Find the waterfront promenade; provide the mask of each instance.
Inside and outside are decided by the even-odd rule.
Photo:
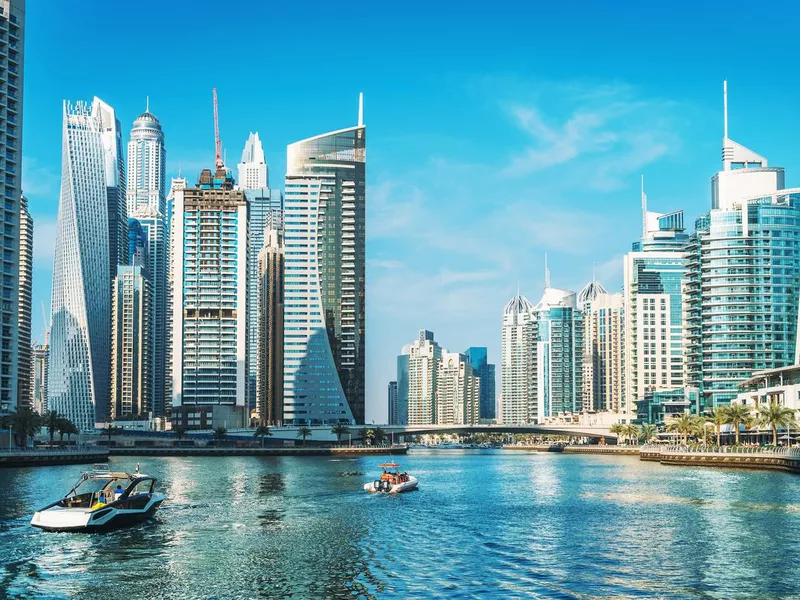
[[[262,447],[209,446],[177,447],[155,446],[151,447],[131,446],[112,446],[110,450],[111,456],[345,456],[368,455],[405,455],[409,448],[403,443],[402,445],[371,446],[294,446],[278,447],[272,446]]]

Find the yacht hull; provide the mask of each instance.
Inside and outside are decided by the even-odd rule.
[[[418,486],[418,482],[416,478],[410,475],[408,481],[398,484],[390,485],[388,489],[376,486],[376,482],[370,482],[364,485],[364,490],[365,490],[371,493],[386,493],[395,494],[415,490]]]
[[[161,494],[153,493],[143,502],[141,508],[125,508],[111,504],[93,510],[82,508],[64,508],[55,504],[36,512],[31,521],[32,526],[51,532],[65,532],[88,533],[112,530],[133,525],[152,518],[154,514],[166,497]]]

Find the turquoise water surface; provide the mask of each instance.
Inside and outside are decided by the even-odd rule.
[[[788,473],[673,467],[641,462],[635,457],[541,454],[512,451],[459,451],[415,452],[401,459],[402,467],[419,478],[421,490],[393,497],[368,495],[361,486],[376,475],[381,458],[274,457],[116,458],[111,469],[133,470],[138,460],[143,471],[156,476],[168,499],[152,522],[108,534],[52,534],[28,526],[33,512],[66,492],[80,475],[81,465],[0,470],[0,598],[428,598],[591,598],[595,597],[702,598],[774,598],[800,595],[800,477]]]

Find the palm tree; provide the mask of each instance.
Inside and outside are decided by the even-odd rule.
[[[382,444],[386,437],[386,433],[384,429],[377,425],[374,430],[374,439],[376,444]]]
[[[338,422],[332,427],[331,432],[337,436],[337,442],[341,443],[342,436],[350,432],[348,424],[345,422]]]
[[[735,444],[739,445],[739,427],[743,424],[748,424],[752,422],[751,410],[749,406],[742,404],[731,404],[726,409],[726,423],[732,424],[735,434]]]
[[[706,446],[707,444],[707,435],[708,431],[707,427],[709,424],[704,416],[697,415],[693,416],[694,426],[694,433],[699,436],[702,436],[703,445]]]
[[[658,428],[653,424],[647,423],[642,425],[641,432],[641,437],[645,444],[650,441],[657,436]]]
[[[304,446],[306,442],[306,438],[311,435],[312,435],[312,430],[308,427],[302,426],[304,427],[299,427],[297,433],[297,437],[302,437],[303,443]]]
[[[14,431],[15,440],[18,444],[21,438],[23,446],[27,446],[27,438],[34,436],[41,427],[43,423],[41,416],[28,407],[24,407],[17,410],[11,417],[11,425]]]
[[[641,433],[640,429],[637,425],[633,424],[629,424],[625,426],[626,433],[631,441],[638,445],[639,440]]]
[[[182,425],[175,425],[172,429],[174,435],[180,446],[180,442],[185,435],[187,431],[186,427]]]
[[[626,425],[619,423],[613,423],[609,429],[609,433],[617,435],[618,440],[621,440],[626,434]]]
[[[364,433],[364,437],[370,444],[374,441],[375,435],[374,430],[370,429],[367,429]]]
[[[254,437],[261,437],[261,447],[264,448],[264,438],[274,435],[270,431],[268,426],[264,425],[259,425],[256,429],[254,433]]]
[[[795,410],[780,405],[773,401],[768,404],[761,404],[758,408],[758,423],[772,428],[773,436],[773,445],[777,447],[777,432],[778,428],[797,427],[794,417]]]
[[[727,418],[726,409],[728,407],[722,406],[717,406],[706,411],[706,417],[705,415],[706,422],[713,424],[715,426],[716,438],[716,445],[720,447],[721,443],[720,439],[721,433],[721,426],[728,422]]]
[[[227,429],[224,427],[219,427],[213,430],[213,439],[218,443],[222,441],[226,438],[227,434]]]
[[[693,417],[688,413],[683,413],[679,416],[674,418],[669,424],[667,428],[671,431],[677,431],[678,433],[683,435],[683,445],[688,445],[688,435],[695,430],[695,422]]]
[[[66,434],[68,438],[68,445],[71,441],[71,435],[76,433],[76,435],[80,432],[75,425],[70,420],[66,419],[62,419],[61,424],[59,428],[59,432],[63,442],[63,435]]]
[[[52,448],[54,440],[54,436],[58,428],[61,417],[57,411],[48,411],[43,417],[45,426],[47,427],[49,433],[50,445]]]
[[[105,426],[104,431],[108,437],[108,446],[110,447],[112,435],[118,433],[121,428],[114,426],[113,423],[108,423],[106,427]]]

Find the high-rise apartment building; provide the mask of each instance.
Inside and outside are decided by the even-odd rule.
[[[359,109],[359,125],[306,139],[288,146],[285,197],[286,282],[285,287],[284,369],[285,385],[284,419],[291,423],[350,421],[365,423],[365,338],[366,317],[365,296],[365,202],[366,132]]]
[[[188,186],[188,180],[180,176],[171,180],[170,189],[166,202],[166,231],[168,252],[166,261],[167,265],[166,292],[166,322],[164,362],[164,417],[171,417],[172,407],[172,382],[175,371],[173,367],[173,349],[172,345],[174,288],[174,253],[172,245],[174,226],[174,206],[176,194],[181,190],[185,190]],[[156,405],[159,397],[154,393]],[[159,364],[156,359],[156,370]],[[149,239],[154,239],[149,235]],[[150,256],[154,256],[151,251]]]
[[[578,306],[578,296],[575,292],[554,288],[547,286],[541,300],[534,308],[537,327],[536,362],[537,397],[541,416],[548,417],[579,412],[582,408],[583,315]]]
[[[48,411],[48,405],[47,400],[48,396],[47,389],[48,367],[49,345],[46,338],[44,345],[34,345],[32,349],[32,375],[30,384],[32,401],[31,405],[34,411],[43,414]]]
[[[159,121],[149,110],[149,101],[146,110],[134,122],[128,146],[127,192],[127,213],[132,214],[144,207],[148,207],[161,214],[165,214],[165,181],[166,155],[163,132]]]
[[[18,327],[20,318],[18,312],[20,253],[21,182],[22,168],[23,77],[23,63],[25,39],[25,0],[0,0],[0,87],[3,92],[0,96],[0,141],[3,145],[3,160],[0,166],[2,176],[3,216],[2,248],[3,274],[0,280],[0,294],[2,298],[2,317],[3,325],[0,330],[0,413],[14,410],[18,397],[20,358],[18,354],[20,346]]]
[[[387,388],[388,395],[387,400],[388,414],[387,421],[389,425],[396,425],[400,424],[399,419],[398,394],[398,381],[390,381]]]
[[[64,102],[62,157],[62,181],[55,246],[51,309],[52,315],[48,377],[48,408],[64,415],[83,431],[94,428],[95,423],[107,419],[110,394],[111,291],[110,266],[116,271],[117,256],[127,254],[127,217],[120,226],[119,207],[124,215],[125,203],[119,201],[119,187],[111,184],[124,184],[119,175],[118,135],[114,131],[116,120],[112,109],[96,97],[91,106],[81,102],[74,105]],[[109,208],[117,214],[109,216]]]
[[[435,389],[435,423],[442,425],[458,424],[473,425],[479,423],[480,401],[480,381],[473,373],[473,369],[466,355],[458,353],[442,352],[438,365],[438,370]]]
[[[406,420],[404,424],[413,425],[431,424],[436,422],[436,383],[439,373],[439,365],[442,355],[442,349],[434,340],[433,332],[420,329],[418,339],[408,346],[404,347],[398,359],[398,412],[405,412]],[[402,422],[402,413],[399,417]]]
[[[258,133],[251,133],[245,145],[241,161],[238,166],[238,188],[244,191],[249,213],[248,288],[248,401],[251,408],[258,408],[258,400],[259,396],[257,388],[259,347],[259,255],[265,244],[265,233],[268,229],[282,233],[283,217],[283,197],[280,191],[270,189],[268,185],[268,168]]]
[[[128,248],[129,262],[132,264],[137,263],[147,268],[148,264],[148,241],[147,236],[140,222],[136,219],[132,217],[128,219]]]
[[[18,368],[17,407],[31,406],[31,338],[33,255],[33,220],[27,208],[27,199],[21,195],[20,202],[19,241],[19,279],[18,288],[19,292],[18,307]]]
[[[647,211],[646,196],[642,190],[643,216],[643,229],[641,238],[624,257],[624,298],[625,308],[624,329],[624,390],[622,412],[631,415],[636,409],[635,401],[643,399],[648,392],[672,390],[684,386],[683,318],[681,285],[686,273],[686,259],[684,253],[689,237],[684,231],[683,211],[664,214]]]
[[[687,384],[700,389],[705,407],[725,405],[737,396],[739,384],[751,377],[754,372],[783,367],[792,364],[795,359],[798,319],[798,290],[800,286],[800,188],[784,189],[784,169],[768,166],[767,159],[730,140],[727,129],[727,85],[725,85],[724,135],[722,156],[724,168],[712,178],[712,199],[710,212],[697,220],[696,229],[686,249],[687,273],[684,289],[684,313],[686,338]]]
[[[109,246],[109,282],[113,281],[117,274],[117,267],[128,263],[128,247],[125,166],[122,144],[120,121],[116,118],[114,109],[95,97],[91,110],[100,123],[100,132],[105,166],[104,170],[107,190]]]
[[[533,305],[524,297],[518,294],[505,307],[503,313],[501,356],[501,390],[498,415],[498,421],[504,424],[540,423],[545,414],[537,396],[537,385],[538,379],[536,354],[537,350],[537,327]]]
[[[618,413],[623,413],[623,346],[624,334],[623,295],[617,294],[599,293],[590,300],[584,314],[583,405],[583,411],[608,411]]]
[[[245,426],[249,420],[246,398],[247,334],[247,207],[244,192],[234,189],[233,181],[224,167],[218,166],[214,173],[207,169],[202,172],[197,187],[174,190],[172,241],[172,384],[172,421],[191,428],[199,428],[202,421],[229,428]]]
[[[115,280],[112,308],[111,381],[111,397],[110,416],[111,420],[150,413],[152,409],[152,396],[150,370],[150,303],[151,293],[149,277],[142,263],[135,259],[133,266],[124,265],[118,266],[118,274]]]
[[[127,209],[130,216],[136,218],[147,239],[147,270],[151,285],[151,309],[149,345],[152,409],[154,416],[165,416],[169,403],[166,387],[169,330],[167,316],[170,308],[167,286],[169,263],[169,225],[165,195],[165,185],[166,153],[163,132],[159,120],[150,112],[148,103],[146,110],[134,121],[128,145]]]
[[[266,242],[258,257],[258,303],[256,310],[258,327],[255,333],[257,342],[257,396],[256,408],[259,420],[266,424],[281,424],[283,419],[284,383],[283,377],[284,327],[284,290],[285,258],[282,235],[279,230],[269,229],[266,234]]]
[[[486,347],[469,347],[465,353],[469,361],[472,366],[474,375],[480,380],[480,419],[484,419],[491,420],[496,418],[495,377],[495,365],[488,363],[488,351]]]

